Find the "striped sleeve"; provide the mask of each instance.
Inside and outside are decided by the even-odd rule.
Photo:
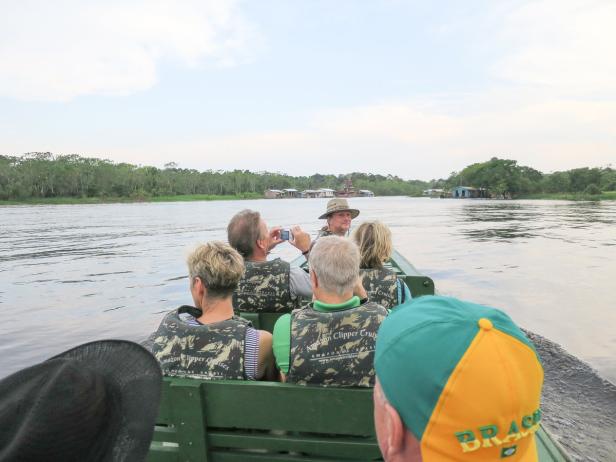
[[[247,327],[245,338],[244,361],[244,370],[246,377],[250,380],[257,380],[258,374],[259,337],[259,332],[255,329],[251,327]]]

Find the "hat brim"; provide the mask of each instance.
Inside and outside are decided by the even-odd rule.
[[[351,212],[351,216],[353,220],[354,219],[361,213],[358,209],[354,209],[353,209],[348,208],[342,209],[331,211],[332,212],[327,212],[318,217],[318,219],[325,219],[328,217],[332,214],[338,212],[342,212],[347,211]]]
[[[109,444],[109,454],[113,454],[114,459],[123,461],[144,460],[149,449],[158,412],[162,383],[162,373],[158,361],[144,348],[136,343],[120,340],[103,340],[84,344],[62,353],[52,358],[74,359],[82,362],[105,377],[106,384],[119,396],[120,422],[117,433]]]

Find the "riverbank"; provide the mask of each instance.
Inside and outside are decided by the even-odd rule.
[[[606,191],[596,195],[580,193],[542,193],[520,196],[515,199],[526,199],[535,200],[539,199],[544,200],[557,200],[580,201],[588,201],[611,200],[616,200],[616,191]]]
[[[150,197],[146,196],[124,197],[60,197],[38,198],[32,198],[9,200],[0,200],[0,206],[9,205],[50,205],[73,204],[92,204],[150,202],[179,202],[202,201],[237,200],[256,199],[260,199],[264,197],[258,193],[244,193],[236,195],[203,195],[199,194],[191,195],[155,196]]]

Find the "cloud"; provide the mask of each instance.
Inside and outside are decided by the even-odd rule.
[[[544,0],[525,3],[507,14],[499,34],[500,46],[509,51],[503,58],[497,61],[492,70],[496,76],[518,84],[536,85],[568,96],[583,95],[616,96],[616,61],[613,57],[616,40],[616,2],[609,0]]]
[[[484,161],[494,156],[511,159],[545,172],[588,166],[605,166],[616,159],[616,129],[610,121],[616,120],[616,102],[571,101],[554,98],[538,98],[536,92],[518,92],[513,96],[509,90],[501,89],[480,94],[424,99],[389,102],[317,111],[306,125],[289,130],[275,130],[203,137],[182,141],[154,137],[149,144],[138,147],[112,144],[105,147],[106,157],[129,162],[161,166],[172,159],[184,168],[223,170],[246,169],[254,171],[280,171],[295,175],[309,175],[315,173],[345,173],[356,171],[397,175],[407,179],[425,179],[447,177],[452,170],[459,170],[472,163]],[[471,106],[472,113],[462,113],[462,108]],[[92,154],[91,146],[83,148]]]
[[[231,66],[250,57],[250,52],[260,40],[253,26],[242,16],[234,0],[189,0],[178,2],[171,0],[149,0],[82,2],[78,0],[38,1],[25,0],[5,5],[0,20],[0,95],[21,100],[40,101],[68,101],[82,95],[125,95],[150,88],[158,81],[157,69],[163,60],[189,67],[195,67],[207,62],[220,66]]]
[[[205,136],[198,132],[181,140],[168,138],[163,130],[126,144],[128,130],[104,140],[70,137],[70,141],[46,140],[45,146],[33,146],[30,139],[11,145],[9,140],[2,141],[15,152],[49,149],[57,153],[77,152],[131,163],[161,166],[173,159],[185,168],[210,169],[240,169],[281,171],[296,175],[358,171],[396,174],[405,178],[427,179],[447,176],[450,172],[494,156],[510,158],[545,172],[588,166],[603,166],[616,161],[616,61],[611,58],[611,47],[616,41],[616,3],[610,1],[542,1],[505,3],[486,11],[474,10],[473,17],[443,27],[442,34],[471,35],[476,28],[491,56],[498,56],[486,75],[487,84],[470,92],[416,96],[412,98],[383,100],[367,99],[345,107],[322,107],[285,130],[274,128],[262,131],[238,130],[229,135]],[[162,59],[174,59],[187,66],[198,66],[206,59],[225,65],[247,50],[246,39],[250,30],[232,3],[212,2],[207,13],[194,14],[198,7],[173,9],[166,3],[154,3],[148,21],[136,21],[143,3],[124,8],[124,3],[92,10],[74,3],[77,14],[116,27],[118,33],[105,35],[115,43],[98,47],[93,55],[101,59],[101,49],[114,51],[121,44],[135,48],[110,54],[115,73],[100,78],[92,74],[83,88],[81,80],[72,81],[79,93],[132,91],[152,85],[156,78],[156,63]],[[73,87],[62,80],[62,95],[75,95]],[[132,87],[127,85],[126,75],[138,76]],[[14,77],[8,87],[13,89],[23,81]],[[85,62],[91,67],[94,57],[84,56]],[[131,72],[122,72],[121,59]],[[62,47],[54,45],[56,60]],[[62,28],[74,21],[65,18]],[[48,85],[52,78],[41,76]],[[0,66],[9,67],[1,58]],[[51,69],[64,69],[54,64]]]

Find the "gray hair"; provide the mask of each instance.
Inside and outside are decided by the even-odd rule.
[[[219,241],[214,241],[199,246],[191,252],[187,259],[191,288],[195,277],[199,277],[208,291],[208,298],[225,298],[232,295],[244,273],[244,261],[238,252],[227,244]]]
[[[326,236],[318,239],[312,249],[309,257],[310,270],[316,274],[319,283],[326,292],[334,293],[341,295],[348,292],[353,289],[357,281],[359,274],[359,268],[360,256],[358,247],[350,240],[337,236]]]
[[[248,258],[252,255],[256,241],[260,238],[260,213],[249,209],[245,209],[235,214],[227,226],[227,232],[229,244],[239,252],[244,258]]]

